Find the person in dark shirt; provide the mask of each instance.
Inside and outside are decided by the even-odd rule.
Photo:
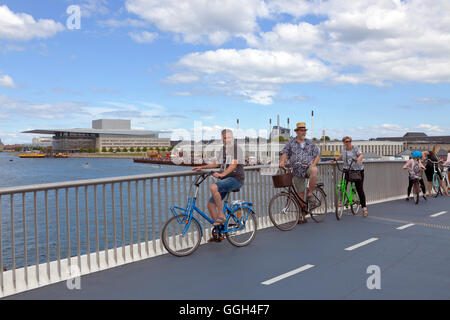
[[[223,206],[222,201],[229,192],[240,189],[244,183],[245,179],[244,165],[245,161],[242,149],[237,144],[234,140],[232,131],[228,129],[222,130],[222,137],[223,145],[219,153],[217,161],[213,162],[213,163],[193,168],[194,171],[213,168],[221,168],[221,172],[214,173],[213,176],[219,180],[210,186],[210,190],[212,195],[208,203],[208,210],[211,216],[215,221],[214,226],[222,225],[226,219],[222,211]]]
[[[427,160],[430,160],[434,162],[438,162],[439,160],[437,156],[440,150],[440,146],[434,145],[431,151],[426,151],[422,152],[423,156],[426,161],[426,168],[425,172],[427,180],[428,191],[431,198],[432,194],[432,190],[431,186],[433,178],[434,172],[434,164]],[[445,187],[442,175],[439,169],[437,163],[436,165],[436,169],[438,177],[438,180],[444,192],[447,196],[449,196],[447,188]]]

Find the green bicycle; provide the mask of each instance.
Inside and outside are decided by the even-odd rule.
[[[443,189],[441,185],[441,182],[437,167],[438,167],[441,162],[442,164],[442,160],[440,160],[436,162],[429,159],[426,161],[429,161],[433,166],[433,170],[432,185],[431,187],[434,194],[433,196],[436,198],[437,197],[440,195],[443,195]]]
[[[339,171],[342,173],[341,178],[335,187],[337,201],[336,204],[336,216],[337,220],[341,220],[345,210],[348,210],[349,206],[353,215],[357,215],[361,208],[360,200],[356,190],[355,182],[348,182],[345,178],[345,171],[341,168],[335,158],[335,162]],[[350,164],[350,168],[353,163],[354,158]]]

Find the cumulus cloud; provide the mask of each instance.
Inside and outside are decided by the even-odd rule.
[[[234,36],[240,36],[253,33],[259,29],[257,18],[268,16],[268,12],[264,1],[258,0],[247,0],[244,5],[240,0],[217,1],[193,0],[188,1],[170,0],[162,2],[159,0],[127,0],[126,5],[126,10],[155,25],[161,30],[175,33],[182,36],[183,41],[191,43],[209,43],[215,45],[221,45]]]
[[[129,34],[130,36],[135,42],[140,43],[152,43],[158,36],[158,34],[157,33],[153,33],[146,31],[142,31],[144,32],[136,33],[130,32]]]
[[[51,37],[65,29],[63,25],[52,20],[48,19],[39,19],[37,22],[31,15],[23,13],[14,13],[5,5],[0,6],[0,39],[27,41],[34,38],[47,38]]]
[[[1,75],[0,73],[0,87],[15,88],[16,86],[13,80],[10,76],[6,75]]]
[[[450,2],[446,0],[412,0],[408,1],[394,0],[336,0],[330,1],[308,0],[282,0],[252,1],[246,9],[233,19],[228,18],[234,3],[232,0],[222,12],[214,11],[214,4],[206,5],[200,0],[183,5],[179,2],[168,1],[158,7],[155,0],[128,0],[127,5],[128,10],[153,23],[160,29],[182,35],[184,41],[193,42],[206,39],[213,44],[222,44],[234,37],[241,37],[246,40],[247,48],[237,49],[221,49],[190,53],[180,59],[176,65],[185,69],[168,78],[174,83],[202,82],[207,88],[212,81],[230,96],[248,97],[247,101],[269,105],[284,84],[298,84],[317,81],[332,84],[367,84],[379,86],[389,86],[398,82],[449,83],[450,77]],[[261,17],[273,19],[273,28],[262,31],[258,24]],[[174,15],[182,15],[187,15],[177,20]],[[264,83],[266,88],[254,88]],[[211,41],[216,35],[218,40]],[[183,78],[177,79],[181,73]]]

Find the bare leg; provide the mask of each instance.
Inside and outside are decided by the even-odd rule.
[[[428,192],[428,196],[430,196],[431,198],[432,194],[431,183],[430,181],[427,181]]]
[[[308,196],[312,195],[313,191],[314,191],[315,187],[317,181],[318,171],[317,167],[313,167],[309,168],[310,179],[308,192]]]
[[[449,196],[448,191],[444,184],[444,181],[442,179],[438,178],[441,186],[444,191],[444,193],[448,196]]]
[[[213,198],[215,202],[213,205],[215,206],[214,211],[214,218],[213,216],[211,217],[215,220],[220,217],[226,218],[225,217],[222,212],[222,199],[220,194],[218,190],[218,188],[216,184],[212,184],[210,188],[212,195]],[[209,209],[209,204],[208,207]]]

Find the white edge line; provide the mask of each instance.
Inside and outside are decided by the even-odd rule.
[[[367,240],[360,243],[354,245],[345,249],[347,251],[351,251],[360,247],[366,245],[370,243],[378,240],[378,238],[371,238]]]
[[[314,265],[308,264],[306,265],[301,267],[283,274],[279,276],[273,278],[269,280],[262,282],[263,285],[270,285],[281,280],[296,274],[311,268],[315,266]]]
[[[408,224],[401,226],[395,229],[399,230],[402,230],[415,225],[414,223],[409,223],[411,224]]]
[[[446,211],[443,211],[430,215],[430,217],[436,217],[444,214],[448,212]]]

